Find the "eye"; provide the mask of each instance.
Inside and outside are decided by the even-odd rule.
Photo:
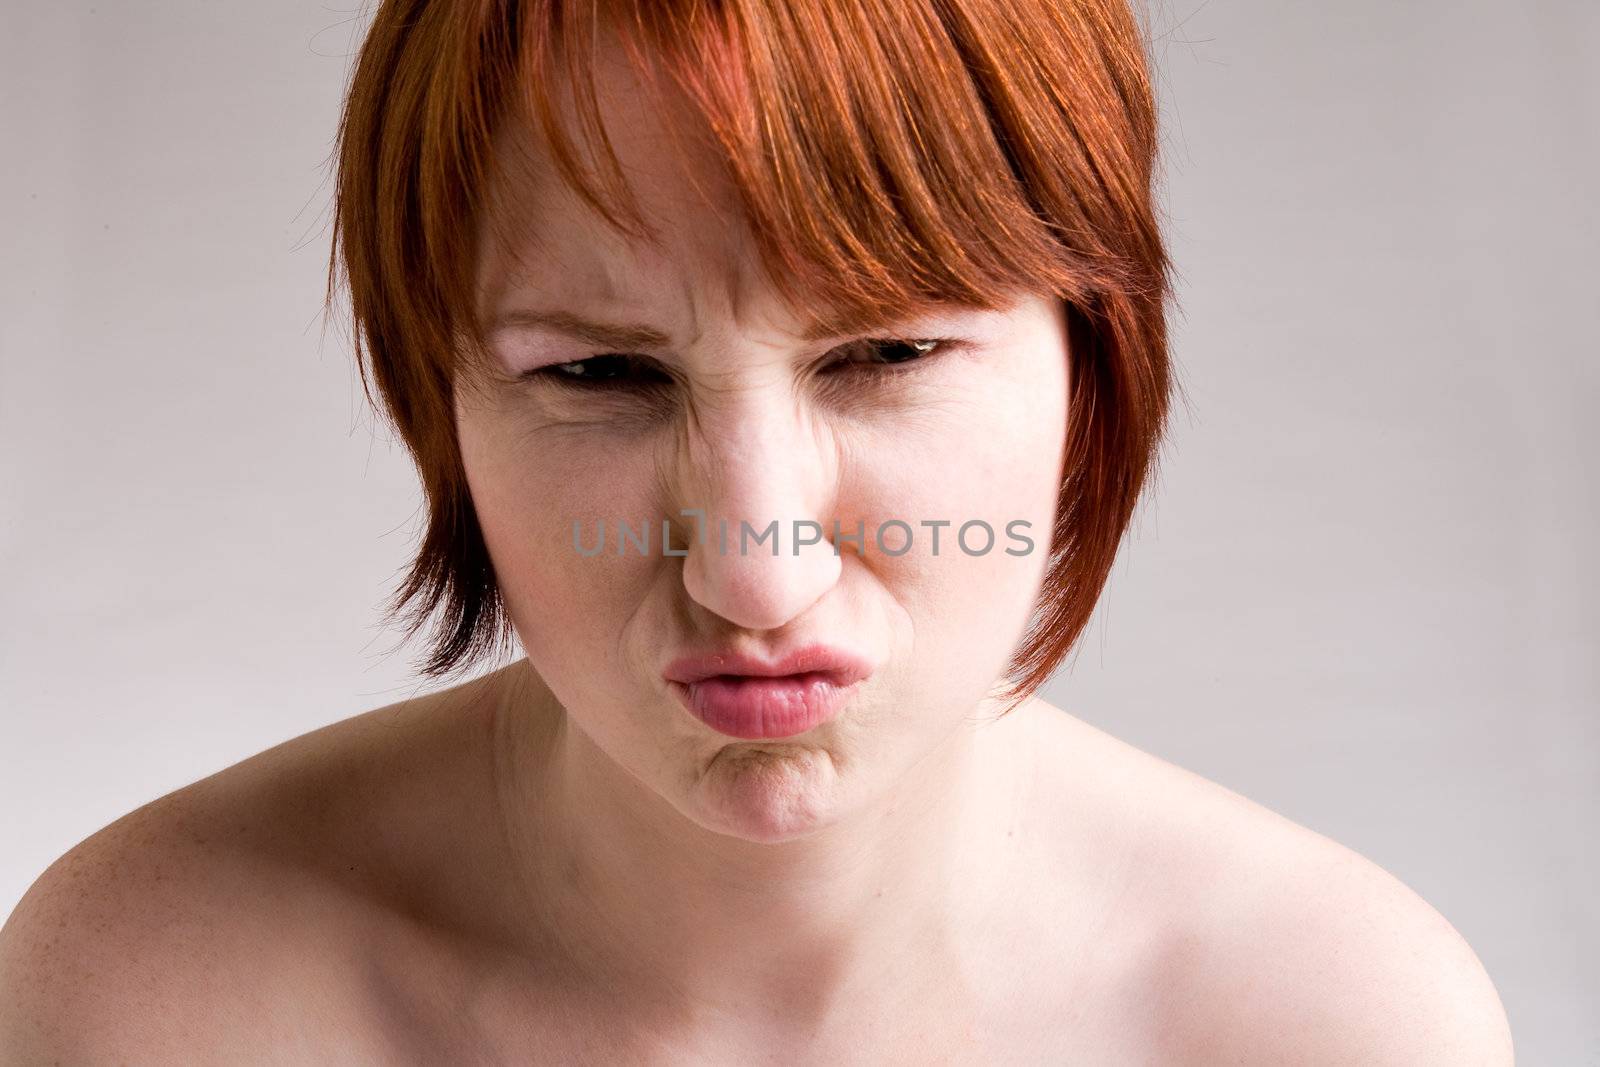
[[[825,368],[828,373],[840,373],[836,368],[844,368],[854,372],[875,375],[900,373],[902,367],[923,362],[946,349],[956,346],[959,342],[949,338],[897,339],[867,338],[846,345],[844,357],[831,363]]]
[[[586,390],[639,388],[664,384],[670,381],[669,377],[659,371],[649,371],[637,357],[623,354],[603,354],[584,359],[551,365],[526,372],[520,376],[526,380],[546,380],[563,387]]]

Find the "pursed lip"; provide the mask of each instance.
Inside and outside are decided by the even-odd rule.
[[[819,675],[835,686],[842,688],[866,679],[873,673],[873,665],[866,657],[845,648],[819,643],[811,643],[777,656],[763,656],[757,653],[728,649],[713,650],[682,656],[672,661],[663,671],[665,680],[686,685],[721,676],[776,678],[799,675]]]

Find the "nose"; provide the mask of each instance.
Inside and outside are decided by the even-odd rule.
[[[679,507],[704,509],[704,520],[684,519],[683,531],[688,553],[683,557],[683,583],[693,601],[738,627],[755,630],[778,629],[803,613],[837,583],[843,564],[832,543],[833,517],[820,513],[832,498],[837,462],[817,433],[782,399],[751,397],[727,403],[701,420],[680,446]]]

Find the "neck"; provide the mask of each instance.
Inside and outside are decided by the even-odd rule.
[[[1008,907],[1006,889],[1022,881],[1010,876],[1008,839],[1021,815],[1028,781],[1010,716],[994,722],[987,707],[958,726],[878,797],[803,837],[762,843],[707,830],[616,763],[555,703],[506,701],[498,734],[503,784],[502,799],[515,864],[544,938],[600,989],[625,990],[632,1004],[652,1001],[677,1014],[726,1013],[802,1022],[820,1019],[842,1004],[883,1003],[886,996],[916,996],[916,976],[959,981],[994,909]]]

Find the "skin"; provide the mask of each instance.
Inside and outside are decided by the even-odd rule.
[[[0,1060],[47,1061],[769,1063],[1510,1063],[1503,1013],[1480,964],[1446,921],[1387,874],[1332,842],[1112,738],[1036,698],[1000,718],[991,696],[1038,590],[1044,555],[835,552],[827,542],[796,554],[578,555],[571,548],[573,518],[671,516],[682,506],[749,521],[981,519],[1050,528],[1065,434],[1067,347],[1056,303],[1029,293],[996,313],[948,309],[904,323],[894,335],[966,341],[889,380],[827,378],[818,368],[854,350],[845,339],[810,343],[760,273],[749,238],[710,166],[691,183],[660,148],[667,116],[632,109],[620,66],[601,103],[623,164],[667,240],[661,249],[628,244],[576,203],[514,129],[504,146],[521,164],[494,200],[506,242],[486,241],[479,269],[482,314],[535,308],[652,325],[672,341],[647,357],[673,372],[667,391],[599,396],[520,376],[606,351],[542,329],[497,334],[493,375],[458,398],[457,422],[471,493],[526,658],[472,682],[357,716],[280,746],[139,810],[84,843],[46,872],[0,935]],[[679,707],[660,675],[673,654],[734,640],[763,647],[803,638],[849,645],[877,668],[838,718],[792,739],[742,742],[714,732]]]

